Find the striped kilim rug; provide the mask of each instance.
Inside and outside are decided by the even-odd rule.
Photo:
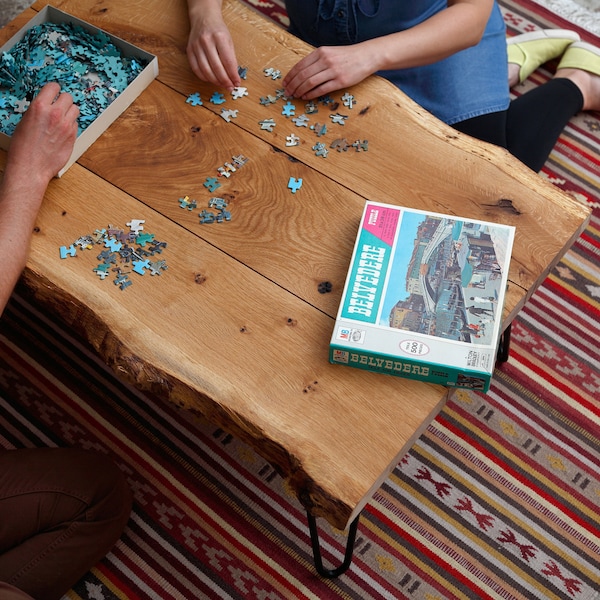
[[[74,600],[231,598],[264,600],[349,598],[354,599],[404,598],[415,600],[469,599],[553,599],[590,600],[600,598],[600,264],[600,121],[597,114],[582,114],[572,121],[545,168],[542,175],[595,210],[589,227],[551,274],[514,323],[510,360],[500,367],[488,395],[459,391],[370,501],[361,518],[351,570],[335,580],[323,580],[315,573],[304,511],[272,467],[241,442],[197,417],[121,384],[86,348],[16,295],[0,324],[0,445],[5,448],[74,445],[109,453],[127,475],[136,496],[131,522],[114,550],[67,595]],[[504,0],[502,5],[510,34],[540,28],[570,26],[527,0]],[[321,524],[324,560],[340,563],[346,535]],[[285,24],[281,3],[252,0],[250,4]],[[551,74],[541,69],[526,85],[538,85]],[[581,31],[582,38],[600,43]]]

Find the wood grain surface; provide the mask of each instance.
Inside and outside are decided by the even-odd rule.
[[[62,178],[51,183],[39,218],[24,282],[39,303],[75,329],[124,378],[190,410],[200,412],[250,444],[281,471],[308,510],[342,528],[354,518],[445,402],[447,391],[441,387],[329,364],[326,352],[365,198],[517,226],[504,317],[507,325],[587,223],[587,210],[498,148],[467,138],[432,118],[387,81],[374,77],[351,90],[357,102],[344,125],[330,124],[330,108],[319,108],[328,124],[327,143],[336,138],[368,140],[368,152],[331,152],[327,158],[317,157],[312,147],[317,135],[303,133],[300,147],[286,147],[286,139],[297,127],[258,101],[278,86],[263,73],[269,66],[285,72],[309,47],[234,0],[225,0],[225,16],[236,40],[239,63],[248,67],[248,97],[226,103],[240,112],[230,123],[220,117],[221,108],[207,101],[216,89],[197,80],[188,67],[185,52],[188,25],[184,1],[64,0],[52,4],[158,56],[160,75]],[[146,219],[146,229],[168,244],[165,254],[169,269],[161,276],[139,278],[124,292],[93,275],[94,257],[81,252],[74,260],[60,260],[58,247],[109,223],[122,226],[133,218]],[[235,155],[244,155],[249,161],[222,184],[217,193],[230,201],[231,223],[200,225],[197,213],[180,209],[177,199],[185,195],[197,199],[200,210],[211,196],[202,183]],[[40,1],[0,32],[0,44],[47,3]],[[290,177],[303,178],[303,187],[294,195],[286,187]],[[260,129],[259,120],[274,116],[278,123],[273,132]],[[184,102],[195,91],[205,100],[201,108]],[[332,293],[318,293],[322,281],[332,282]]]

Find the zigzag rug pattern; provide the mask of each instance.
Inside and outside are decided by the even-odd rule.
[[[87,349],[16,294],[0,324],[0,448],[76,445],[108,453],[127,475],[136,497],[130,523],[114,550],[67,594],[72,600],[237,598],[264,600],[314,598],[443,600],[448,599],[597,599],[600,577],[600,266],[600,121],[597,114],[581,114],[571,121],[541,175],[595,210],[590,225],[553,271],[513,324],[510,360],[498,369],[488,395],[458,391],[372,499],[361,518],[351,570],[334,581],[323,580],[315,574],[304,510],[271,466],[238,440],[202,419],[123,384]],[[528,0],[503,0],[502,6],[510,35],[542,27],[574,28]],[[320,522],[325,562],[340,563],[346,535]],[[248,0],[249,4],[285,25],[282,3]],[[551,77],[551,66],[538,71],[516,94]],[[582,39],[600,42],[581,30]]]

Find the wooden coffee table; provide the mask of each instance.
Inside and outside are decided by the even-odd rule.
[[[190,71],[185,54],[188,23],[184,1],[147,0],[142,4],[105,0],[100,10],[95,0],[63,0],[52,4],[158,56],[160,75],[62,178],[51,182],[39,219],[23,281],[38,302],[90,343],[115,372],[138,387],[205,416],[245,441],[280,471],[307,510],[319,573],[331,578],[349,566],[359,514],[382,482],[444,405],[448,392],[444,387],[328,364],[328,346],[362,209],[366,199],[515,225],[516,231],[504,317],[506,327],[586,225],[590,212],[500,149],[474,140],[438,122],[385,80],[374,77],[350,90],[357,100],[355,108],[337,110],[350,116],[343,126],[330,123],[331,108],[323,106],[311,122],[327,123],[329,134],[322,139],[368,140],[368,150],[330,151],[325,159],[312,148],[320,139],[314,130],[300,128],[259,101],[279,87],[263,70],[271,68],[286,72],[309,47],[235,0],[225,0],[225,16],[237,42],[239,64],[248,67],[248,97],[227,101],[239,114],[229,122],[221,117],[221,107],[208,101],[215,89],[198,81]],[[93,258],[59,259],[59,247],[108,224],[123,226],[132,219],[145,219],[145,229],[168,244],[163,254],[169,268],[159,277],[140,277],[125,291],[93,275]],[[216,195],[228,198],[231,222],[200,225],[198,214],[212,195],[202,183],[236,155],[248,158],[243,167],[224,179]],[[315,517],[322,517],[340,529],[352,524],[345,561],[338,569],[322,567]],[[47,2],[38,2],[0,32],[2,44]],[[188,195],[198,201],[198,211],[182,210],[177,199]],[[272,132],[261,128],[258,122],[272,116],[278,123]],[[186,98],[197,91],[204,100],[202,107],[188,104]],[[287,187],[290,177],[304,181],[295,194]],[[286,145],[291,133],[302,138],[299,147]],[[332,290],[322,294],[325,282]]]

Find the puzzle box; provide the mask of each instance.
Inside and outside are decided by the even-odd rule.
[[[119,95],[81,132],[76,141],[71,157],[57,176],[61,176],[89,147],[126,109],[158,75],[158,60],[156,56],[141,49],[88,23],[51,6],[46,6],[10,39],[0,49],[0,56],[9,51],[19,42],[23,39],[29,30],[38,25],[45,23],[52,23],[59,24],[68,23],[82,28],[92,34],[101,34],[108,37],[109,41],[118,49],[123,57],[135,59],[144,63],[144,67]],[[0,130],[0,148],[7,150],[10,143],[10,136]]]
[[[514,227],[366,201],[330,345],[330,362],[454,387],[488,391],[491,382],[501,331],[502,310],[514,235]]]

